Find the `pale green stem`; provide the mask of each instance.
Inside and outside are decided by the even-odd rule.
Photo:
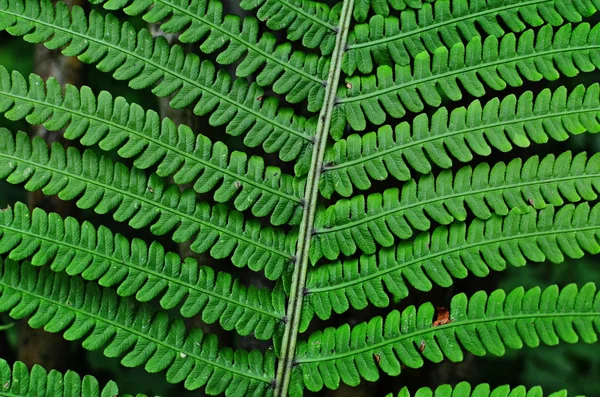
[[[287,397],[294,364],[296,346],[300,322],[309,261],[310,244],[313,233],[315,215],[318,199],[320,175],[322,171],[326,145],[334,107],[336,103],[336,95],[341,73],[342,58],[346,48],[347,38],[354,4],[354,0],[345,0],[341,12],[336,41],[327,82],[324,104],[319,116],[312,157],[311,166],[307,178],[303,217],[299,229],[298,243],[296,253],[296,264],[293,273],[287,312],[287,320],[281,345],[279,362],[276,376],[275,397]]]

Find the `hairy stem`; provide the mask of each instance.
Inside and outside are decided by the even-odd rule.
[[[280,356],[276,377],[275,397],[284,397],[288,395],[294,362],[295,352],[299,328],[309,261],[310,244],[313,233],[315,214],[318,200],[319,182],[322,171],[326,145],[334,107],[336,103],[336,95],[341,73],[342,58],[345,51],[348,33],[354,4],[354,0],[345,0],[341,12],[336,41],[327,82],[324,104],[319,116],[312,157],[311,166],[307,178],[303,216],[300,226],[296,256],[297,260],[293,275],[287,311],[287,320],[281,345]]]

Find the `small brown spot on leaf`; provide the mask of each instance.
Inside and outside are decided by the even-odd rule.
[[[373,356],[377,364],[378,363],[380,362],[380,358],[381,359],[379,354],[374,354]]]
[[[419,349],[422,353],[425,350],[426,346],[426,345],[424,340],[421,340],[419,347]]]
[[[264,95],[261,95],[257,97],[256,100],[258,101],[262,101],[264,97],[262,96]]]
[[[435,327],[447,324],[451,322],[452,321],[450,318],[448,309],[447,309],[443,307],[436,307],[436,320],[432,323],[432,327]]]
[[[238,189],[241,187],[241,182],[236,180],[234,183],[235,188]]]
[[[352,87],[353,87],[351,83],[347,82],[345,83],[347,84],[345,84],[348,89],[352,89]]]
[[[154,189],[152,187],[148,186],[147,185],[147,190],[152,194],[154,194]]]
[[[533,198],[529,197],[531,198],[528,198],[528,202],[530,206],[534,206],[534,202]]]

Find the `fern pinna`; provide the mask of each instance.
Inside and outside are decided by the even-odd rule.
[[[153,233],[155,242],[112,231],[110,227],[16,203],[0,211],[0,309],[12,316],[115,358],[128,367],[142,367],[188,389],[202,388],[210,395],[284,397],[372,381],[432,362],[462,361],[466,355],[502,355],[509,349],[596,340],[600,329],[600,294],[593,283],[454,294],[445,310],[425,301],[413,306],[401,302],[415,291],[451,286],[455,280],[543,261],[557,263],[600,252],[600,156],[594,153],[562,151],[534,154],[535,145],[600,131],[600,88],[575,77],[600,67],[600,25],[594,22],[600,3],[596,0],[346,0],[333,4],[302,0],[241,0],[246,16],[228,15],[220,0],[93,0],[84,8],[46,0],[0,0],[0,30],[91,64],[134,89],[147,89],[176,109],[188,108],[231,136],[217,141],[214,133],[179,124],[122,97],[0,67],[0,112],[7,118],[42,126],[78,144],[51,143],[23,132],[0,129],[0,177],[9,183],[75,202],[80,209],[110,215],[117,222]],[[14,364],[0,362],[1,391],[21,396],[107,396],[119,393],[115,383],[100,387],[96,379]],[[412,390],[396,388],[394,396],[542,396],[542,390],[462,384]],[[248,350],[219,343],[217,336],[190,326],[183,318],[197,317],[232,333],[271,342],[267,350]],[[336,316],[375,307],[389,308],[388,313],[351,326]],[[224,260],[273,281],[260,287],[221,269]],[[175,45],[135,23],[122,22],[122,13],[142,19],[177,37]],[[164,245],[185,242],[198,257],[185,257]],[[343,325],[325,326],[332,319]]]

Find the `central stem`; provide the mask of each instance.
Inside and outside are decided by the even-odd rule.
[[[336,103],[336,94],[340,79],[342,60],[345,50],[353,8],[354,0],[344,0],[339,23],[335,47],[332,55],[330,68],[326,85],[324,104],[319,116],[310,169],[308,173],[304,197],[305,198],[303,218],[299,227],[298,245],[296,251],[297,262],[293,273],[287,312],[287,320],[281,345],[280,357],[276,374],[275,397],[287,397],[293,370],[296,346],[304,297],[304,292],[309,262],[309,254],[316,209],[318,200],[319,185],[325,151],[334,107]]]

